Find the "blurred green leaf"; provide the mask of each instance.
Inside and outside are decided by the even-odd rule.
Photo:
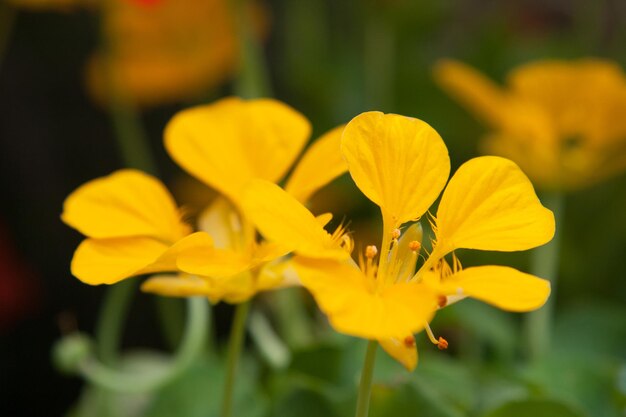
[[[218,415],[221,404],[224,375],[223,362],[218,357],[206,356],[193,365],[176,380],[155,394],[154,398],[143,417],[210,417]],[[241,360],[235,385],[234,414],[239,417],[260,417],[265,415],[269,403],[260,390],[261,386],[255,361],[250,357],[244,355]]]
[[[550,400],[534,399],[524,400],[510,402],[485,415],[485,417],[585,417],[581,413],[562,403]]]
[[[318,392],[302,389],[294,389],[286,395],[280,400],[271,414],[272,417],[336,417],[339,415],[333,410],[333,406],[325,396]]]

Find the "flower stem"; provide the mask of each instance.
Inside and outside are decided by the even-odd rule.
[[[97,355],[101,362],[109,366],[116,363],[118,359],[118,348],[123,325],[123,320],[127,313],[132,295],[138,284],[138,280],[129,279],[120,282],[108,288],[104,298],[96,328]]]
[[[235,94],[246,99],[262,97],[271,95],[271,90],[268,72],[259,39],[254,35],[254,26],[251,21],[249,4],[250,6],[251,2],[247,0],[230,0],[234,26],[238,37],[240,52],[240,62],[239,71],[235,81]]]
[[[543,194],[542,203],[555,214],[556,230],[555,235],[551,242],[534,250],[531,255],[531,272],[535,275],[550,281],[551,285],[551,296],[542,308],[526,315],[525,322],[525,333],[527,341],[528,356],[533,362],[542,359],[550,348],[550,344],[553,310],[554,300],[559,264],[561,229],[564,207],[564,199],[562,194],[554,192]]]
[[[148,392],[156,389],[171,381],[187,368],[200,353],[205,343],[209,321],[209,311],[207,299],[201,297],[188,298],[187,304],[188,318],[184,335],[174,358],[166,367],[138,372],[121,371],[110,367],[100,361],[92,359],[83,362],[80,366],[80,371],[87,381],[97,386],[118,392]]]
[[[247,318],[250,306],[250,301],[238,304],[236,308],[230,336],[227,354],[226,373],[224,386],[222,406],[221,410],[220,417],[232,417],[234,387],[235,379],[244,339]]]
[[[368,417],[371,390],[376,353],[378,345],[377,341],[371,340],[368,344],[361,377],[356,408],[356,417]]]

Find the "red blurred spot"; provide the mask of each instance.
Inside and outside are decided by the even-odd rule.
[[[8,329],[15,323],[36,309],[39,302],[40,290],[40,286],[35,274],[20,257],[2,223],[0,223],[0,333]]]

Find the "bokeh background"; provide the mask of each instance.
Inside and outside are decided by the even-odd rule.
[[[162,131],[169,118],[180,109],[239,92],[247,70],[238,66],[240,51],[236,27],[226,0],[3,0],[0,4],[0,416],[53,416],[65,414],[81,395],[82,380],[60,374],[51,363],[52,342],[73,328],[92,334],[105,288],[86,286],[71,276],[68,263],[81,236],[59,221],[64,198],[80,184],[127,165],[115,134],[121,129],[139,129],[146,138],[156,169],[182,203],[197,207],[212,197],[177,168],[162,149]],[[527,1],[453,0],[427,2],[395,0],[382,1],[278,0],[248,4],[248,32],[259,44],[270,94],[303,112],[314,123],[314,137],[368,109],[416,116],[430,123],[446,141],[454,168],[477,154],[477,141],[486,129],[435,85],[431,70],[439,58],[450,57],[466,61],[499,82],[514,66],[540,58],[604,57],[626,66],[626,3],[619,0],[537,0]],[[439,416],[485,415],[510,400],[530,397],[559,401],[581,416],[626,416],[626,174],[567,196],[563,221],[558,225],[563,243],[555,294],[556,322],[553,332],[553,356],[538,367],[523,366],[524,351],[520,337],[520,317],[468,302],[447,309],[432,325],[451,342],[450,350],[442,353],[420,340],[421,358],[414,376],[407,377],[379,356],[379,383],[375,388],[372,415]],[[340,371],[361,363],[363,346],[342,339],[341,350],[335,342],[298,351],[283,380],[262,367],[257,371],[268,416],[340,415],[342,400],[326,394],[355,384]],[[331,211],[350,220],[358,241],[377,242],[378,225],[375,209],[344,176],[316,196],[314,209]],[[136,294],[127,322],[124,346],[167,349],[152,295]],[[463,264],[507,263],[528,271],[529,254],[479,254],[462,252]],[[217,339],[226,334],[232,311],[227,305],[215,308]],[[283,382],[297,380],[295,375],[322,383],[292,393]],[[118,85],[123,104],[112,111],[112,84]],[[318,414],[288,414],[308,403],[306,410]]]

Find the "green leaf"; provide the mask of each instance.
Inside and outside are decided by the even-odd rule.
[[[529,400],[512,401],[486,414],[485,417],[585,417],[585,415],[565,404],[556,401],[540,399],[527,399]]]
[[[173,416],[188,417],[211,417],[218,416],[221,404],[224,376],[224,363],[217,357],[207,356],[192,364],[188,370],[170,384],[155,394],[154,399],[143,417],[169,417]],[[237,417],[261,417],[267,413],[268,401],[260,391],[261,385],[259,381],[257,368],[253,360],[249,357],[244,355],[241,359],[235,386],[234,413]]]
[[[273,417],[317,417],[321,416],[328,417],[337,417],[338,415],[333,409],[332,405],[327,398],[318,392],[302,389],[294,389],[280,400],[271,415]]]

